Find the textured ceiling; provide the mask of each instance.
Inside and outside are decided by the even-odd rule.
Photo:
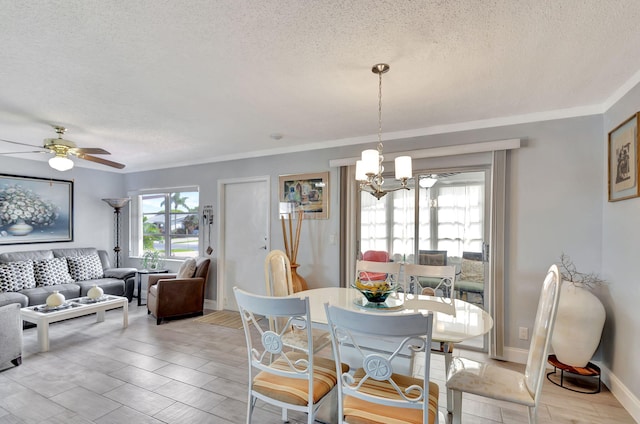
[[[68,126],[67,138],[84,147],[101,147],[113,153],[109,159],[127,164],[123,172],[373,141],[377,130],[377,77],[369,71],[373,63],[388,62],[392,70],[383,79],[383,130],[392,138],[555,117],[600,113],[630,85],[639,80],[640,4],[639,0],[444,0],[410,1],[337,0],[307,1],[300,0],[36,1],[0,0],[2,11],[0,85],[0,138],[38,145],[54,135],[51,124]],[[16,146],[0,142],[0,152],[17,151]],[[284,135],[279,141],[269,137],[276,132]],[[45,159],[40,154],[19,157]]]

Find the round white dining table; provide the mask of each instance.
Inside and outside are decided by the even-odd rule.
[[[307,290],[295,293],[296,297],[309,297],[311,319],[315,325],[326,326],[327,322],[324,305],[326,303],[366,314],[397,314],[433,312],[433,328],[432,341],[452,344],[456,344],[475,337],[483,335],[490,331],[493,325],[493,320],[489,314],[478,306],[459,299],[453,299],[453,305],[451,299],[439,297],[398,293],[391,296],[387,303],[398,306],[386,309],[364,307],[363,295],[357,290],[352,288],[327,287]]]

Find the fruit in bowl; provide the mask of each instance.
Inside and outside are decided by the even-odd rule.
[[[358,278],[352,286],[360,291],[364,295],[368,302],[380,303],[385,302],[389,295],[398,289],[397,284],[386,280],[362,280]]]

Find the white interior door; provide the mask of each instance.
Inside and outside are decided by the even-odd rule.
[[[220,265],[218,269],[218,296],[217,309],[238,310],[233,293],[233,286],[238,287],[256,294],[266,294],[264,278],[264,263],[270,244],[269,224],[270,196],[270,185],[269,176],[249,179],[220,181],[219,186],[220,224]]]

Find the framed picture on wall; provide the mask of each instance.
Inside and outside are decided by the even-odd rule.
[[[316,173],[283,175],[279,177],[279,206],[280,215],[288,219],[288,214],[303,211],[305,219],[328,219],[329,215],[329,172],[323,172],[321,173]]]
[[[73,181],[6,175],[0,174],[0,244],[15,244],[61,242],[73,241]]]
[[[608,135],[608,200],[612,202],[636,197],[640,196],[638,150],[639,145],[638,138],[638,125],[640,117],[640,112],[638,112],[613,129]]]

